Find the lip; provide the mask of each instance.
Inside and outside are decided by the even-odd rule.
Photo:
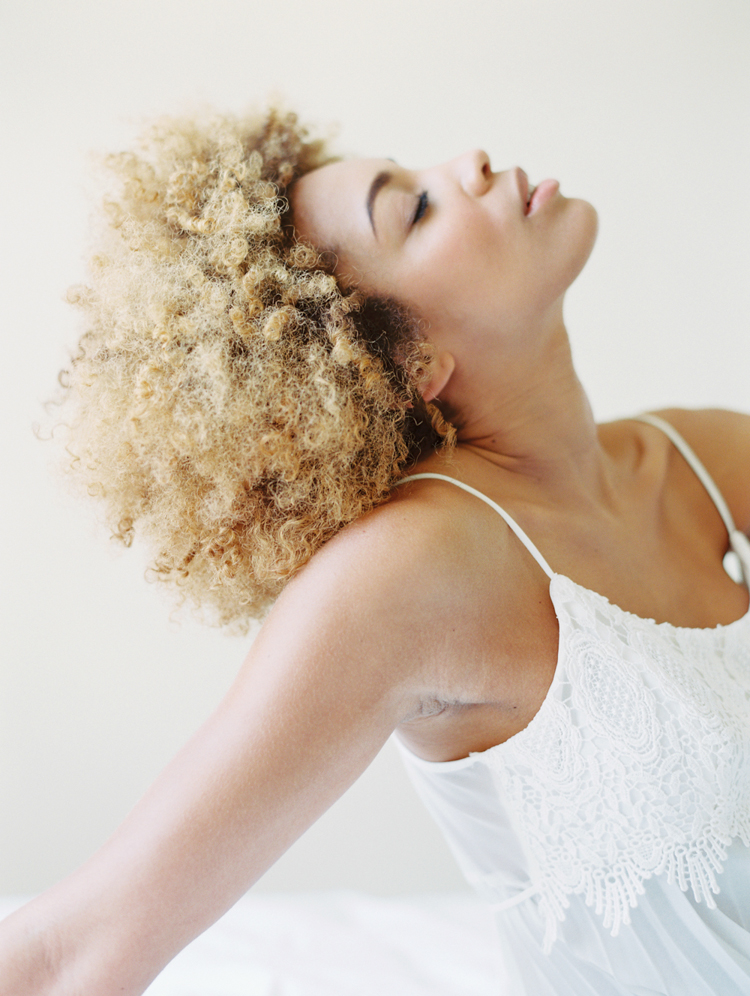
[[[527,212],[529,196],[529,178],[525,171],[520,167],[516,167],[514,171],[516,181],[519,191],[523,213],[526,214]]]
[[[528,217],[532,216],[538,210],[548,201],[558,193],[560,185],[558,180],[550,179],[545,179],[538,184],[534,191],[530,201],[527,206],[525,212]]]

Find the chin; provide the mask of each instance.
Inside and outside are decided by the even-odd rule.
[[[570,203],[573,214],[569,245],[570,249],[570,270],[568,286],[574,281],[583,269],[593,250],[598,231],[598,214],[595,208],[588,202],[584,200],[572,200]]]

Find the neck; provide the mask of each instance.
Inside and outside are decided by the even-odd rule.
[[[462,414],[458,439],[463,448],[528,482],[560,499],[584,493],[595,500],[611,493],[611,464],[601,446],[589,401],[574,369],[567,333],[561,319],[558,328],[544,342],[544,346],[530,355],[528,348],[509,362],[508,352],[495,364],[489,362],[474,370],[458,368],[452,384],[454,400],[449,399]],[[462,406],[458,400],[461,394],[470,400]],[[470,378],[472,391],[462,389]]]

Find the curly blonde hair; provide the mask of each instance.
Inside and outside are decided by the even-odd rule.
[[[392,301],[375,300],[339,287],[329,265],[312,246],[296,239],[286,193],[295,179],[330,160],[322,141],[312,140],[293,114],[274,109],[261,116],[164,119],[147,130],[135,151],[108,156],[106,162],[116,179],[117,194],[106,200],[99,248],[90,260],[90,285],[73,289],[69,296],[85,313],[85,329],[68,370],[61,377],[69,410],[71,466],[89,492],[102,498],[114,537],[129,546],[137,529],[152,544],[155,577],[176,584],[181,600],[191,599],[205,621],[243,630],[252,617],[261,617],[287,581],[340,528],[385,500],[406,466],[426,448],[451,442],[453,431],[434,405],[426,405],[418,392],[431,356],[416,320]]]

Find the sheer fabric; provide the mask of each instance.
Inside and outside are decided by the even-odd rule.
[[[398,743],[417,790],[441,827],[467,878],[495,909],[516,996],[738,996],[750,993],[750,611],[730,625],[706,629],[682,628],[635,616],[551,569],[534,545],[508,515],[481,493],[472,492],[495,507],[550,576],[550,595],[560,627],[559,656],[553,682],[538,713],[526,728],[507,742],[454,762],[424,762]],[[737,532],[725,505],[720,509],[745,578],[750,577],[747,539]],[[691,450],[670,426],[669,433],[716,499],[718,491]]]

